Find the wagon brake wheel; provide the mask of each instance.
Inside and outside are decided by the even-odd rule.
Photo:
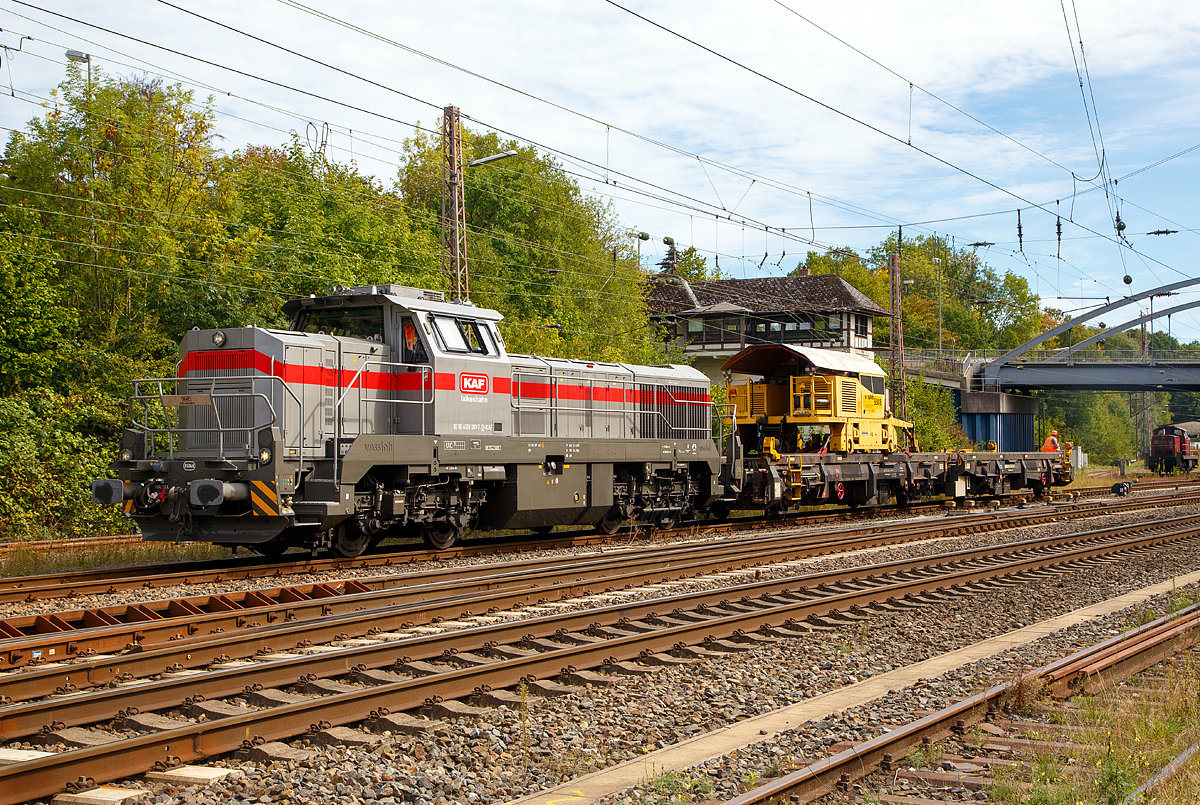
[[[426,546],[432,550],[446,550],[454,546],[458,541],[460,533],[452,524],[443,522],[435,522],[423,525],[421,529],[422,538]]]
[[[348,520],[336,527],[332,549],[337,555],[346,558],[353,558],[362,554],[370,542],[370,535],[364,533],[355,520]]]
[[[596,525],[597,532],[606,535],[614,535],[619,529],[623,519],[619,510],[615,506],[607,511],[600,521]]]

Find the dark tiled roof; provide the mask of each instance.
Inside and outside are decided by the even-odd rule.
[[[888,312],[842,278],[835,275],[809,275],[695,282],[689,283],[701,308],[725,302],[758,313],[785,311],[848,311],[887,316]],[[698,308],[681,284],[656,284],[651,287],[647,302],[653,315],[677,314]]]

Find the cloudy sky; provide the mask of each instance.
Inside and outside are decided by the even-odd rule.
[[[121,3],[0,0],[0,85],[0,127],[19,128],[37,114],[65,73],[65,49],[85,51],[106,74],[151,73],[214,95],[225,149],[287,142],[293,130],[338,162],[354,159],[362,171],[390,184],[413,126],[438,129],[444,105],[458,105],[472,128],[497,130],[552,153],[590,192],[611,201],[623,225],[652,234],[642,251],[647,262],[661,260],[664,235],[699,249],[733,277],[786,273],[812,248],[871,248],[902,223],[907,235],[941,234],[959,243],[992,242],[979,253],[995,269],[1024,275],[1046,306],[1070,311],[1199,275],[1200,198],[1196,194],[1200,139],[1200,4],[1033,0],[996,3],[764,0],[465,2],[274,0],[126,0]],[[1171,333],[1185,341],[1200,338],[1200,313],[1173,315]],[[1200,299],[1200,292],[1155,301],[1157,310]],[[1128,225],[1119,243],[1113,224],[1117,212]],[[1056,212],[1063,220],[1061,246],[1056,235]]]

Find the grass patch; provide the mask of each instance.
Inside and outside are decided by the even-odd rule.
[[[909,750],[903,762],[909,767],[915,769],[936,768],[943,760],[945,753],[944,749],[938,744],[926,744]]]
[[[1026,756],[1023,766],[995,770],[997,775],[987,790],[988,801],[1018,805],[1074,805],[1078,803],[1118,805],[1134,790],[1145,783],[1200,738],[1200,665],[1187,654],[1180,656],[1159,675],[1141,674],[1135,684],[1158,689],[1158,695],[1134,696],[1118,688],[1100,695],[1076,697],[1066,719],[1050,719],[1056,723],[1064,720],[1084,729],[1070,735],[1071,742],[1083,746],[1069,759],[1040,750]],[[1200,757],[1193,757],[1176,775],[1145,797],[1144,802],[1175,803],[1200,802]]]
[[[1024,716],[1032,716],[1039,712],[1043,699],[1043,690],[1040,678],[1033,674],[1025,674],[1020,672],[1009,682],[1007,690],[1001,700],[1001,706],[1004,712]]]
[[[681,772],[671,771],[655,775],[644,783],[639,801],[645,805],[668,805],[676,803],[701,801],[714,791],[714,786],[707,779],[693,780]]]
[[[231,550],[206,543],[133,542],[68,549],[30,549],[16,548],[0,561],[0,573],[9,577],[15,577],[162,563],[204,561],[229,558]]]

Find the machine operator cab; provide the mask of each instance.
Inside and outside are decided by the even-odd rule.
[[[742,350],[723,364],[729,403],[734,407],[732,420],[744,445],[767,452],[774,450],[787,453],[896,451],[904,448],[905,431],[911,432],[912,423],[894,418],[886,405],[885,372],[871,360],[851,353],[785,344],[759,344]]]
[[[289,301],[283,308],[294,332],[336,337],[338,356],[325,355],[321,386],[328,397],[338,390],[345,427],[342,432],[347,438],[360,433],[430,434],[460,432],[491,433],[501,428],[508,411],[500,408],[495,393],[508,384],[510,365],[498,327],[501,314],[468,303],[446,303],[441,292],[393,285],[347,288],[331,285],[326,296]]]

